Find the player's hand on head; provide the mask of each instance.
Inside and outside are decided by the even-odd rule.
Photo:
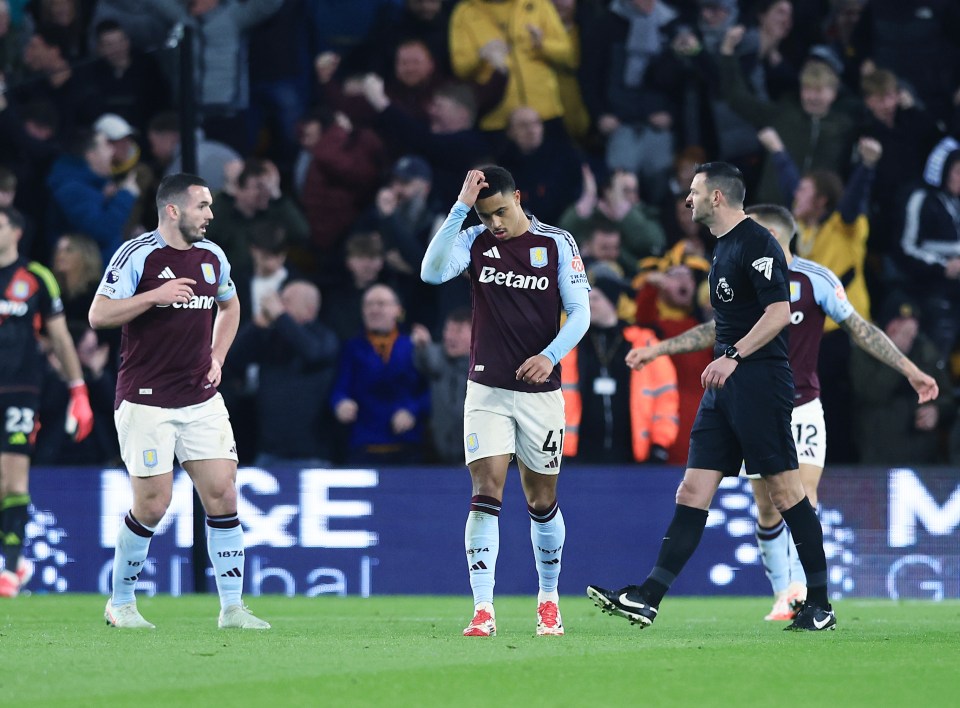
[[[554,369],[553,365],[545,355],[539,354],[527,359],[518,369],[516,373],[516,380],[522,381],[529,384],[540,384],[547,383],[550,375]]]
[[[166,282],[159,287],[153,290],[154,296],[157,300],[157,304],[166,306],[178,303],[186,303],[193,297],[194,293],[191,286],[197,282],[190,278],[176,278]]]
[[[472,208],[475,204],[477,200],[479,192],[484,188],[489,186],[482,171],[480,170],[470,170],[467,175],[458,198],[458,200]]]

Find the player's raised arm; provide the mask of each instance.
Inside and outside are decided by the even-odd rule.
[[[426,283],[439,284],[447,281],[463,272],[470,263],[469,249],[466,245],[458,242],[461,226],[469,211],[475,205],[480,191],[488,185],[481,170],[470,170],[467,174],[457,201],[451,209],[447,217],[428,245],[421,266],[421,279]]]
[[[714,319],[696,326],[680,334],[662,341],[655,345],[631,349],[625,358],[627,364],[631,369],[639,370],[659,356],[666,355],[682,354],[701,350],[713,346],[716,336],[716,325]]]

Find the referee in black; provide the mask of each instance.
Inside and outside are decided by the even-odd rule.
[[[802,487],[791,423],[794,387],[788,359],[787,326],[790,320],[788,269],[783,252],[769,232],[744,215],[745,186],[740,170],[727,163],[713,162],[698,166],[686,202],[694,221],[706,225],[718,240],[709,279],[716,326],[715,358],[702,373],[701,382],[705,390],[691,434],[687,469],[678,490],[675,513],[662,542],[656,565],[643,583],[613,590],[588,585],[587,594],[601,609],[646,627],[656,618],[660,601],[697,547],[706,524],[710,503],[723,477],[737,476],[743,461],[749,473],[761,475],[771,499],[792,531],[808,583],[808,598],[788,630],[833,630],[837,622],[827,596],[827,569],[820,522]],[[633,351],[627,357],[627,363],[637,369],[644,365]]]

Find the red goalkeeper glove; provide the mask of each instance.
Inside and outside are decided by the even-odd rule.
[[[82,380],[70,383],[70,400],[67,411],[65,427],[66,432],[71,435],[75,442],[79,442],[86,438],[90,433],[93,427],[93,413],[91,408],[86,384]]]

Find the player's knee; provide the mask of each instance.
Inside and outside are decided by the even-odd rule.
[[[235,513],[237,509],[237,495],[236,488],[232,481],[229,480],[223,484],[214,485],[204,493],[202,500],[207,513],[216,515],[230,513]]]
[[[149,527],[156,527],[160,522],[165,514],[170,502],[169,498],[154,497],[147,499],[139,500],[134,504],[133,511],[134,515],[138,522]]]
[[[705,509],[709,508],[710,501],[712,497],[712,493],[684,479],[680,484],[677,491],[675,499],[677,504],[691,507]]]

